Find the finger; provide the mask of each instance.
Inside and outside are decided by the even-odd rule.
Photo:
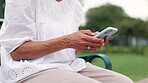
[[[96,35],[100,32],[96,31],[96,32],[92,34]]]
[[[104,40],[100,38],[95,38],[90,36],[86,36],[85,38],[84,36],[84,40],[89,41],[87,42],[98,43],[101,44],[99,43],[104,43]]]
[[[93,35],[91,31],[92,30],[80,30],[80,32],[86,35],[92,36]]]
[[[87,50],[88,46],[82,45],[80,46],[79,46],[78,50],[83,51],[88,51],[89,50],[88,48]]]
[[[99,50],[103,47],[104,47],[104,43],[98,47],[93,47],[88,51],[92,52],[95,52]]]
[[[99,47],[98,49],[102,49],[100,48],[104,47],[105,43],[102,43]]]
[[[108,37],[107,35],[104,39],[104,43],[107,43],[108,41]]]
[[[81,46],[79,49],[79,50],[84,52],[85,51],[92,51],[98,49],[100,49],[100,47],[97,47],[93,48],[95,47],[85,46]],[[90,49],[87,48],[90,47]]]
[[[81,46],[82,45],[93,47],[99,47],[101,45],[97,43],[93,43],[85,41],[86,42],[81,42]]]
[[[94,52],[95,52],[99,50],[101,48],[92,48],[89,50],[87,51]]]

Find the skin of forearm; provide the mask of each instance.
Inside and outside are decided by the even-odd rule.
[[[39,58],[47,55],[48,54],[64,49],[69,47],[67,46],[66,41],[66,37],[64,36],[62,37],[61,37],[45,41],[36,41],[38,42],[34,41],[26,42],[17,48],[17,49],[10,53],[11,57],[12,55],[13,60],[19,60],[34,59]]]

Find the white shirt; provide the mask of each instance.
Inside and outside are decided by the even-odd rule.
[[[76,72],[86,68],[85,61],[82,59],[76,58],[75,51],[75,49],[70,48],[59,51],[45,56],[37,59],[30,60],[26,60],[14,61],[11,57],[10,53],[13,51],[22,44],[27,41],[43,41],[48,40],[59,37],[65,35],[73,33],[77,31],[82,19],[81,5],[79,1],[80,0],[63,0],[62,2],[58,2],[55,0],[6,0],[5,20],[4,21],[0,34],[0,40],[2,55],[1,54],[2,62],[2,66],[3,82],[6,83],[12,83],[17,82],[17,81],[30,75],[43,70],[53,68],[65,69]]]

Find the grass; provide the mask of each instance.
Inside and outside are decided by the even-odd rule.
[[[110,59],[112,63],[113,67],[113,69],[112,70],[123,74],[129,77],[134,81],[135,81],[135,82],[143,79],[147,77],[148,77],[148,57],[141,56],[136,54],[113,54],[107,53],[109,54],[106,54]],[[104,65],[103,61],[102,61],[98,59],[95,59],[93,62],[94,65],[98,65],[99,66],[104,67]],[[77,55],[79,56],[83,56],[93,54],[98,54],[96,53],[91,53],[87,52],[89,53],[82,53]],[[99,65],[98,62],[98,60],[99,61]]]

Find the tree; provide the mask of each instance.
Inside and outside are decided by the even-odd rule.
[[[82,27],[84,29],[89,29],[93,31],[100,31],[109,26],[117,27],[119,30],[117,36],[116,34],[116,38],[113,38],[113,40],[118,41],[120,41],[120,45],[128,45],[128,40],[133,37],[136,37],[138,40],[139,36],[140,38],[144,38],[148,37],[148,22],[144,21],[140,19],[132,18],[127,15],[122,8],[114,5],[108,4],[102,6],[101,7],[93,8],[88,11],[86,16],[87,20],[86,26]]]
[[[87,29],[92,29],[90,30],[97,31],[95,30],[99,31],[107,27],[108,26],[113,26],[115,24],[119,23],[121,21],[126,17],[128,16],[124,13],[124,10],[120,7],[113,5],[109,4],[105,4],[107,5],[104,5],[100,7],[90,9],[87,13],[86,20],[87,18],[87,22],[86,25]]]

